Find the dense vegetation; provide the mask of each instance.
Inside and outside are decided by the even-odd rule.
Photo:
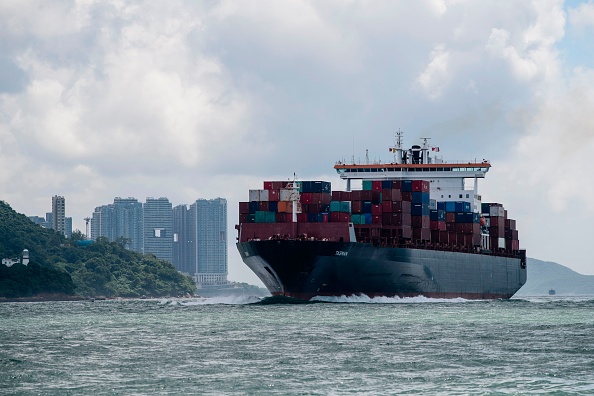
[[[31,261],[28,267],[18,264],[11,267],[1,266],[0,271],[0,297],[23,297],[48,293],[75,294],[92,297],[100,296],[111,297],[151,297],[193,294],[195,290],[194,284],[190,278],[177,272],[171,263],[156,258],[152,255],[144,255],[124,249],[125,241],[111,242],[101,238],[90,246],[80,247],[76,242],[83,237],[77,230],[69,240],[52,230],[45,229],[33,223],[24,215],[16,213],[7,203],[0,201],[0,258],[19,257],[24,249],[29,249]]]

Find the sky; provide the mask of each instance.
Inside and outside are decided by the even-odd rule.
[[[364,1],[332,0],[152,1],[132,0],[96,1],[49,1],[3,0],[0,6],[0,197],[21,214],[43,216],[51,210],[51,196],[65,195],[67,216],[73,217],[73,228],[85,231],[85,219],[97,206],[112,203],[114,197],[168,197],[174,206],[219,197],[228,199],[229,280],[262,284],[241,261],[234,245],[239,201],[248,201],[248,190],[262,188],[263,180],[286,180],[296,174],[300,180],[330,180],[335,191],[347,188],[332,169],[337,160],[364,160],[367,149],[371,161],[388,161],[396,130],[404,131],[404,146],[416,145],[421,137],[429,137],[445,160],[488,159],[493,166],[478,188],[485,202],[502,202],[518,225],[520,244],[531,258],[557,262],[583,274],[594,275],[594,264],[589,243],[594,222],[594,186],[589,157],[594,148],[594,2],[544,0],[507,2],[484,0]]]

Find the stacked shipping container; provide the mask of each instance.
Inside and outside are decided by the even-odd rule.
[[[395,240],[402,239],[441,246],[461,246],[477,248],[481,245],[481,233],[489,233],[484,247],[498,250],[519,251],[518,233],[514,219],[507,219],[507,214],[501,204],[493,203],[482,204],[482,214],[473,213],[469,202],[435,202],[430,200],[430,182],[421,180],[363,180],[362,190],[348,191],[331,191],[331,183],[322,181],[299,181],[299,200],[297,204],[297,223],[339,223],[350,222],[354,224],[357,239],[363,241],[377,241],[388,244]],[[293,190],[287,188],[289,182],[266,181],[262,190],[249,190],[249,202],[239,202],[239,223],[292,223],[293,202],[292,198]]]

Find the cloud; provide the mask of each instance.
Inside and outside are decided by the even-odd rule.
[[[332,167],[334,160],[353,157],[387,158],[395,129],[405,130],[405,144],[414,144],[419,136],[431,136],[449,158],[488,157],[495,163],[484,194],[530,213],[566,214],[575,205],[592,209],[579,191],[589,192],[586,156],[591,147],[592,70],[575,67],[570,56],[579,52],[582,65],[589,65],[586,53],[564,33],[568,25],[587,28],[591,2],[564,11],[562,1],[504,2],[440,1],[289,1],[196,2],[176,0],[163,2],[117,0],[104,2],[63,0],[41,5],[33,1],[6,1],[0,4],[0,45],[2,52],[0,87],[0,156],[11,165],[0,170],[1,197],[30,215],[47,212],[53,194],[67,195],[67,209],[79,228],[95,206],[111,202],[115,196],[167,196],[175,204],[224,195],[229,201],[229,220],[249,188],[259,188],[263,179],[284,179],[295,172],[304,179],[331,179],[341,188]],[[547,228],[534,215],[534,235]],[[536,252],[545,248],[536,238],[527,245]]]
[[[443,45],[438,45],[431,53],[431,59],[424,71],[417,77],[417,82],[426,93],[430,99],[435,99],[441,96],[444,87],[447,83],[448,76],[449,76],[448,72],[449,54],[445,49]]]
[[[587,3],[582,3],[575,7],[569,9],[568,11],[569,23],[574,27],[580,29],[584,29],[594,27],[594,3],[590,1]]]

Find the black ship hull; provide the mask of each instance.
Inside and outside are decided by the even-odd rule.
[[[424,249],[376,247],[371,244],[350,242],[283,240],[261,240],[237,243],[237,247],[246,265],[257,275],[272,294],[307,300],[317,296],[366,295],[370,297],[384,296],[391,297],[395,296],[404,297],[422,296],[434,298],[497,299],[509,299],[526,283],[526,265],[520,258]]]

